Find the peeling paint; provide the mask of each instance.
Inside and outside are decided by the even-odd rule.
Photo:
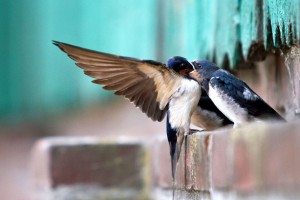
[[[275,49],[290,47],[294,45],[299,45],[300,33],[300,1],[296,0],[281,0],[247,1],[213,0],[193,1],[182,4],[174,10],[171,5],[177,0],[168,0],[164,5],[164,11],[173,13],[170,15],[166,15],[165,21],[168,24],[164,28],[165,47],[163,53],[165,58],[175,55],[181,55],[193,59],[211,59],[219,65],[227,65],[233,68],[243,60],[256,61],[265,59],[265,51],[269,52]],[[237,44],[241,44],[241,49],[237,48]]]

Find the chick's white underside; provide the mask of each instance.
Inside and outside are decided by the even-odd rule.
[[[182,79],[180,86],[174,94],[173,94],[169,103],[169,121],[171,125],[172,129],[173,128],[181,129],[186,135],[189,131],[191,119],[191,116],[197,105],[199,101],[201,95],[201,91],[200,86],[196,81],[187,79]]]
[[[250,117],[245,109],[240,106],[239,104],[234,101],[235,100],[223,92],[214,87],[210,84],[209,87],[209,96],[218,109],[227,117],[232,121],[234,122],[234,126],[238,126],[238,125],[246,122],[249,121],[249,117]]]

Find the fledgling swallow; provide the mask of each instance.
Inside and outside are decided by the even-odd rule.
[[[202,60],[197,60],[192,62],[196,69],[189,74],[196,80],[207,93],[209,97],[220,111],[234,123],[234,126],[247,122],[255,120],[278,120],[285,121],[285,119],[279,114],[270,106],[258,95],[244,82],[237,78],[226,70],[221,69],[216,65],[208,61]]]
[[[208,131],[214,130],[218,128],[233,124],[233,122],[228,119],[215,105],[209,97],[206,92],[202,87],[201,90],[201,96],[197,106],[192,116],[191,122],[192,124],[201,128]]]
[[[176,164],[178,159],[185,134],[189,134],[190,128],[191,116],[195,109],[199,101],[201,94],[201,87],[197,82],[189,76],[189,72],[194,71],[194,66],[183,57],[176,56],[169,59],[166,65],[162,63],[150,60],[142,60],[99,52],[94,51],[63,43],[54,41],[53,43],[57,46],[76,62],[76,65],[83,69],[85,74],[93,78],[94,83],[102,85],[105,90],[114,90],[116,95],[124,96],[132,102],[138,107],[149,117],[155,121],[162,121],[166,114],[168,115],[167,119],[169,126],[174,132],[176,136],[176,140],[174,153],[172,157],[172,174],[174,178]],[[170,148],[173,144],[173,138],[169,138]]]

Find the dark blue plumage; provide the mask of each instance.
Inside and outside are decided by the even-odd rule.
[[[211,100],[203,89],[199,88],[201,95],[200,99],[193,113],[192,118],[192,124],[193,124],[203,129],[207,130],[211,130],[233,123],[222,113],[218,109]],[[170,148],[170,153],[172,165],[172,174],[173,180],[175,177],[175,173],[177,161],[178,161],[180,152],[181,144],[178,144],[179,140],[181,143],[183,139],[182,136],[178,139],[178,130],[176,127],[172,127],[170,121],[170,112],[167,112],[167,116],[166,127],[167,136]],[[188,79],[193,79],[189,75],[190,71],[195,70],[192,64],[188,62],[185,58],[176,56],[169,59],[167,63],[167,67],[175,71],[175,72]],[[191,134],[194,130],[190,130]]]
[[[181,128],[183,127],[177,127],[171,124],[174,124],[173,120],[179,117],[180,113],[178,111],[172,110],[171,112],[170,108],[167,113],[166,128],[167,132],[167,136],[170,148],[170,152],[172,169],[172,173],[173,181],[175,177],[176,165],[180,155],[181,147],[183,140],[183,135],[187,133]],[[185,78],[189,79],[194,82],[194,81],[188,74],[194,69],[193,65],[189,62],[184,57],[176,56],[175,56],[167,60],[167,66],[168,68],[173,70],[177,73]],[[178,100],[182,94],[178,95],[180,96],[172,96],[169,104],[172,104],[173,101],[178,101]],[[200,95],[200,91],[198,91],[198,95]],[[187,126],[188,130],[189,130],[189,125]],[[181,93],[180,91],[177,92]],[[188,102],[185,103],[189,104]],[[191,112],[190,115],[192,114]]]
[[[232,121],[233,121],[235,125],[239,124],[256,119],[263,119],[284,120],[281,116],[260,97],[244,82],[234,76],[228,72],[218,67],[214,64],[208,61],[202,61],[198,60],[192,62],[196,69],[196,70],[191,73],[194,78],[200,83],[202,87],[208,94],[208,95],[214,103],[219,109],[225,115]]]
[[[175,165],[177,164],[173,162],[177,162],[177,160],[175,160],[175,155],[177,140],[177,130],[171,127],[171,125],[169,121],[169,115],[167,112],[166,126],[167,138],[169,143],[170,151],[172,170],[172,176],[174,179],[175,175]]]
[[[219,70],[214,73],[214,77],[219,77],[211,80],[211,86],[217,88],[217,89],[222,91],[232,98],[236,102],[238,102],[241,107],[246,109],[249,115],[249,116],[260,117],[267,117],[269,116],[273,118],[282,120],[283,118],[249,87],[242,81],[236,78],[231,74],[229,74],[222,70]]]

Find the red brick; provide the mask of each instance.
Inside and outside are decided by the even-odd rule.
[[[256,177],[253,170],[253,163],[251,163],[251,154],[248,149],[246,144],[242,141],[238,141],[238,142],[234,144],[234,148],[233,163],[232,168],[233,166],[233,188],[241,192],[248,192],[252,191],[255,187]]]
[[[263,168],[262,164],[264,157],[265,141],[268,136],[268,129],[267,127],[273,125],[261,122],[245,125],[239,128],[232,129],[230,134],[231,136],[231,143],[233,150],[234,154],[232,159],[233,181],[232,189],[244,193],[249,193],[255,191],[262,190],[264,186],[262,170]]]
[[[283,124],[272,126],[270,129],[270,133],[266,142],[265,158],[263,161],[264,171],[263,171],[265,183],[268,189],[272,188],[291,189],[300,188],[300,155],[299,157],[300,149],[300,126],[299,121],[291,124]]]
[[[37,185],[45,187],[54,187],[62,185],[94,184],[103,187],[115,187],[141,189],[147,184],[147,178],[144,176],[151,176],[149,173],[145,173],[147,170],[145,166],[146,152],[143,146],[138,143],[106,143],[94,138],[88,138],[88,139],[80,137],[76,138],[65,138],[49,138],[43,139],[37,142],[33,150],[32,162],[34,177]]]
[[[232,159],[233,153],[233,149],[229,147],[230,141],[230,139],[229,130],[219,130],[221,131],[214,132],[212,137],[213,141],[212,142],[211,163],[211,165],[212,185],[216,188],[224,190],[228,189],[232,184],[232,175],[233,173],[231,169],[230,171],[229,161],[231,157]]]
[[[162,188],[171,188],[172,186],[171,161],[169,151],[169,145],[166,137],[164,136],[165,137],[160,137],[155,140],[154,143],[152,150],[152,167],[154,176],[154,185]]]

